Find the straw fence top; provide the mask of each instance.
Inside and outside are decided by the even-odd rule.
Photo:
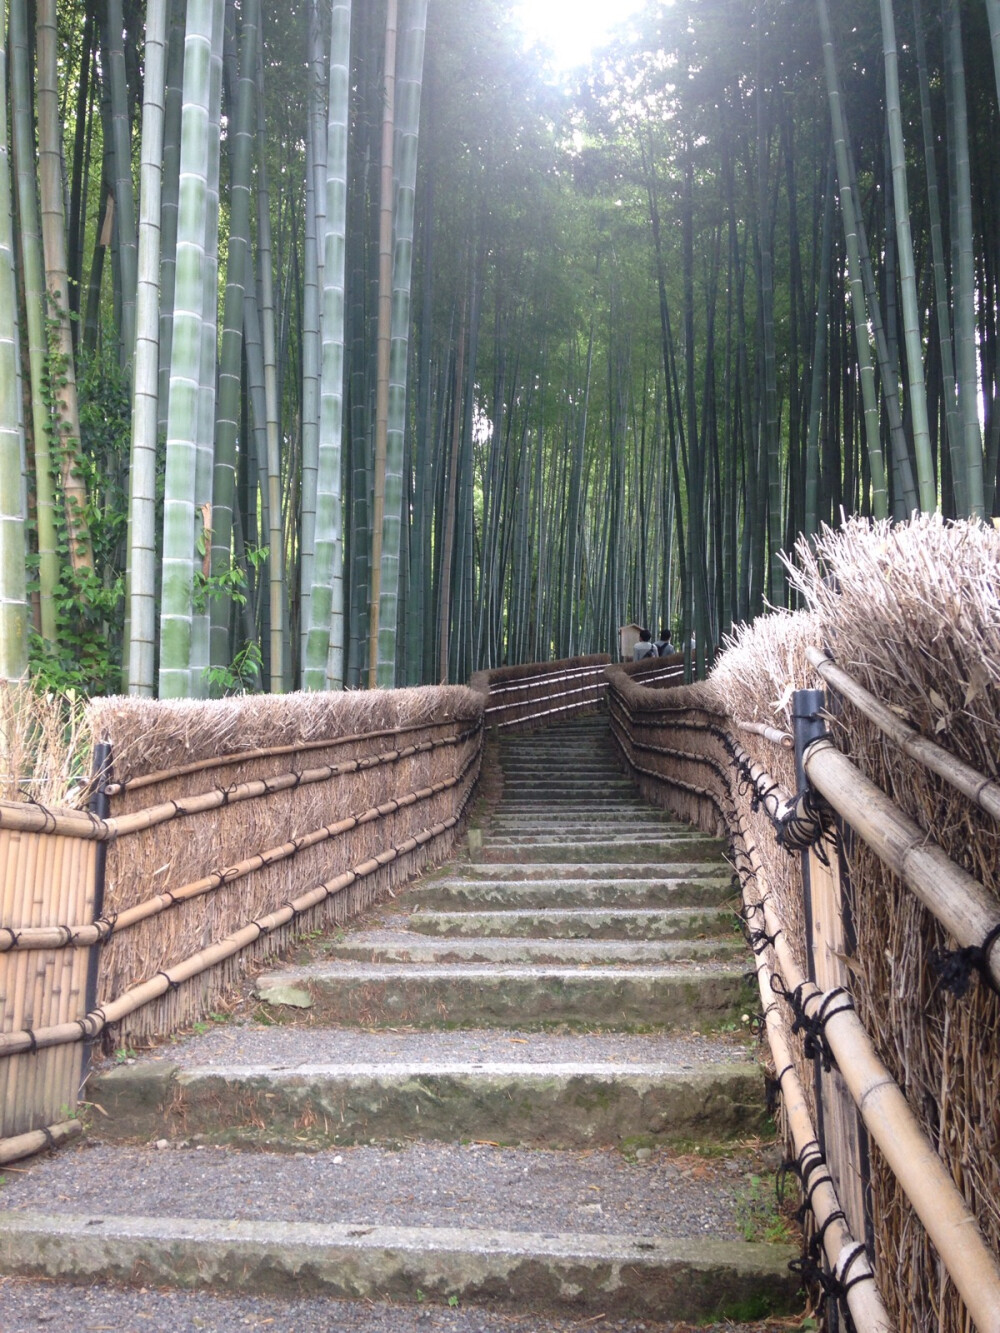
[[[157,701],[126,698],[97,699],[90,704],[95,738],[109,740],[113,746],[115,781],[126,782],[142,774],[157,772],[204,760],[281,747],[293,747],[363,733],[385,732],[405,728],[475,723],[481,715],[482,698],[467,687],[447,686],[386,691],[247,696],[219,701]]]

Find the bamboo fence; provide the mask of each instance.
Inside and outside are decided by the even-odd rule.
[[[609,669],[609,708],[623,758],[650,799],[730,839],[758,974],[771,1068],[781,1086],[786,1140],[814,1212],[805,1272],[818,1265],[831,1298],[845,1302],[858,1328],[952,1331],[1000,1328],[1000,1115],[993,1090],[999,1075],[997,982],[1000,978],[1000,773],[1000,534],[982,525],[922,519],[896,527],[853,522],[798,548],[788,569],[805,609],[769,616],[737,634],[705,683],[673,689],[625,667]],[[803,747],[802,774],[814,796],[802,800],[791,742],[798,689],[827,688],[823,720],[829,735]],[[870,1261],[884,1310],[855,1308],[868,1283],[857,1277]],[[832,1186],[837,1196],[835,1222],[821,1196]],[[864,1247],[843,1282],[844,1258]]]
[[[61,723],[54,703],[14,691],[0,699],[7,739],[9,800],[0,800],[0,849],[5,867],[0,935],[0,1162],[58,1144],[79,1131],[75,1113],[89,1043],[100,1040],[105,1050],[168,1034],[205,1016],[246,969],[281,950],[295,936],[341,924],[427,865],[447,859],[479,776],[485,719],[499,727],[528,727],[599,707],[606,690],[604,655],[478,674],[470,685],[367,693],[260,696],[207,703],[101,699]],[[99,773],[87,777],[98,753]]]

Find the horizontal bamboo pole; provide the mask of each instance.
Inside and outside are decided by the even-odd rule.
[[[255,799],[299,786],[326,781],[351,773],[362,771],[438,748],[458,745],[478,733],[481,723],[462,733],[333,765],[285,773],[236,785],[230,788],[218,788],[186,798],[159,803],[128,815],[102,820],[95,816],[69,811],[54,812],[40,806],[0,801],[0,827],[103,841],[129,835],[192,814],[201,813],[240,801]]]
[[[574,668],[563,671],[555,672],[520,678],[509,683],[503,682],[490,685],[490,699],[500,694],[512,693],[535,689],[539,684],[560,683],[591,676],[599,678],[603,676],[607,663],[597,665]]]
[[[794,737],[786,731],[780,730],[763,723],[734,720],[734,724],[738,730],[748,733],[757,735],[784,749],[791,750],[794,746]]]
[[[456,725],[454,719],[437,722],[425,722],[367,732],[354,733],[331,738],[307,741],[206,758],[169,769],[141,775],[125,781],[109,783],[106,788],[107,795],[113,796],[195,773],[262,759],[337,747],[351,743],[356,743]]]
[[[813,1164],[808,1180],[810,1206],[820,1233],[829,1269],[840,1280],[849,1261],[852,1280],[868,1274],[870,1281],[859,1281],[848,1289],[845,1298],[858,1333],[892,1333],[893,1325],[885,1309],[866,1253],[857,1254],[858,1242],[851,1232],[842,1211],[833,1181],[823,1160],[811,1154],[808,1159]],[[769,1046],[777,1074],[787,1123],[797,1160],[802,1163],[810,1146],[818,1143],[807,1100],[793,1063],[771,984],[771,970],[763,953],[757,959],[756,971]],[[744,900],[751,906],[744,884]]]
[[[1000,1266],[978,1227],[978,1223],[891,1074],[878,1055],[853,1006],[838,1008],[835,1001],[823,1026],[826,1040],[865,1124],[919,1218],[980,1333],[1000,1333]],[[767,934],[771,936],[779,972],[788,991],[799,991],[807,1015],[816,1018],[827,996],[803,976],[792,953],[769,892],[761,896]],[[740,819],[739,828],[754,871],[766,883],[766,870]]]
[[[457,813],[411,836],[398,846],[386,850],[316,887],[265,916],[257,919],[216,943],[129,989],[116,999],[93,1010],[82,1019],[29,1031],[0,1034],[0,1057],[97,1037],[103,1030],[185,982],[219,964],[328,898],[448,831],[459,823],[465,806],[464,800]]]
[[[508,727],[572,711],[579,711],[594,704],[601,702],[601,697],[599,692],[595,697],[551,708],[542,709],[513,718],[497,721],[490,719],[487,725],[498,727]],[[585,693],[593,687],[587,687],[587,690],[575,691],[571,693]],[[561,694],[553,697],[566,697]]]
[[[594,692],[603,693],[605,687],[602,681],[596,680],[582,685],[567,689],[554,690],[526,699],[487,704],[485,711],[488,716],[495,713],[547,703],[552,700],[573,697]]]
[[[83,1123],[78,1119],[72,1119],[52,1125],[45,1129],[31,1131],[5,1139],[0,1140],[0,1166],[31,1156],[46,1149],[55,1148],[80,1135],[83,1130]]]
[[[429,798],[459,785],[475,758],[475,754],[468,760],[459,774],[435,784],[387,801],[378,806],[321,827],[286,843],[265,850],[203,878],[161,893],[114,915],[89,924],[13,929],[0,926],[0,951],[59,949],[67,947],[87,947],[106,942],[110,936],[166,911],[177,904],[206,894],[256,871],[296,855],[302,851]]]
[[[827,1018],[824,1031],[831,1050],[866,1125],[927,1232],[980,1333],[1000,1333],[1000,1267],[946,1167],[927,1138],[903,1094],[876,1052],[854,1009],[845,1007]],[[785,986],[792,991],[799,988],[808,1013],[815,1017],[827,997],[814,984],[806,980],[797,966],[768,892],[760,899],[767,933],[772,937],[775,954]],[[737,826],[754,870],[765,884],[767,873],[751,839],[745,835],[741,818]],[[830,742],[815,742],[806,755],[820,747]]]
[[[911,820],[826,737],[810,744],[802,759],[808,779],[844,820],[857,832],[891,870],[897,873],[962,947],[980,947],[990,934],[1000,926],[1000,906],[982,885],[959,866]],[[1000,936],[992,941],[985,963],[993,984],[1000,988]]]
[[[852,703],[909,756],[945,780],[995,819],[1000,820],[1000,785],[922,734],[905,722],[838,666],[821,650],[809,647],[806,656],[823,680]]]

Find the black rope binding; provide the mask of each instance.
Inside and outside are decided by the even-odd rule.
[[[836,1059],[826,1037],[825,1028],[829,1019],[839,1013],[854,1009],[853,999],[843,987],[835,987],[824,995],[817,1011],[813,1014],[807,1013],[804,989],[809,983],[804,981],[792,991],[788,990],[780,976],[774,973],[771,979],[772,989],[789,1004],[793,1012],[792,1033],[804,1033],[804,1053],[807,1059],[820,1058],[824,1072],[829,1072],[837,1067]],[[834,1001],[843,1001],[833,1008]]]
[[[937,974],[941,986],[959,998],[963,998],[969,988],[973,971],[978,972],[983,981],[994,990],[999,991],[988,966],[990,952],[1000,935],[1000,923],[986,935],[981,945],[975,945],[953,950],[942,948],[933,950],[929,956],[930,965]]]
[[[821,843],[826,831],[826,811],[821,799],[812,790],[807,788],[795,798],[782,815],[775,820],[777,844],[790,853],[802,852],[813,848],[822,862],[830,865]]]

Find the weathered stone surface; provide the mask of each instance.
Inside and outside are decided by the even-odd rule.
[[[709,965],[563,968],[510,965],[501,969],[479,964],[385,965],[341,962],[261,975],[257,993],[267,996],[286,986],[309,990],[315,1016],[323,1021],[378,1026],[515,1026],[532,1031],[561,1024],[622,1029],[711,1027],[735,1019],[745,1000],[744,968]]]
[[[761,1130],[766,1120],[760,1071],[750,1062],[685,1069],[660,1065],[554,1064],[450,1061],[430,1067],[426,1064],[301,1066],[291,1069],[264,1067],[158,1068],[155,1081],[139,1066],[112,1069],[93,1080],[88,1093],[111,1117],[102,1127],[103,1138],[148,1140],[159,1133],[214,1143],[237,1142],[271,1148],[300,1149],[307,1140],[313,1147],[418,1138],[447,1142],[473,1138],[526,1145],[571,1148],[618,1144],[637,1138],[667,1144],[683,1140],[717,1141]]]
[[[412,913],[408,918],[408,931],[430,936],[463,937],[509,937],[551,939],[588,939],[686,940],[702,935],[727,938],[725,932],[733,932],[735,914],[725,910],[701,909],[527,908],[490,911],[449,911],[428,909]]]
[[[87,1281],[98,1279],[283,1294],[321,1293],[332,1297],[415,1302],[419,1292],[434,1300],[478,1300],[543,1309],[569,1306],[582,1311],[614,1309],[617,1314],[676,1319],[719,1317],[751,1297],[781,1314],[793,1308],[798,1281],[786,1269],[794,1253],[791,1247],[705,1240],[392,1227],[308,1223],[232,1222],[120,1216],[86,1217],[7,1212],[0,1220],[0,1263],[4,1272]]]

